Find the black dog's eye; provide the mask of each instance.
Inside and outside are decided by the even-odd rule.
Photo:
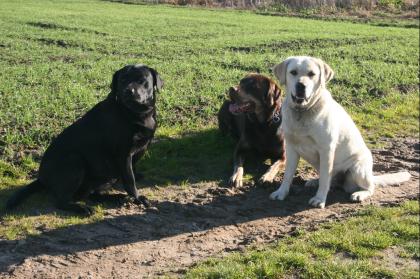
[[[291,73],[294,77],[295,76],[297,75],[297,71],[296,70],[292,70],[291,72],[290,70],[290,75]]]
[[[309,77],[312,77],[316,74],[314,72],[310,71],[308,74]]]

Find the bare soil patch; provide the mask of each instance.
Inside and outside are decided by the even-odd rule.
[[[417,199],[419,194],[419,140],[406,138],[397,140],[388,140],[385,148],[373,150],[376,164],[375,171],[379,173],[407,169],[413,176],[411,181],[397,187],[386,187],[378,188],[374,196],[363,204],[348,203],[348,195],[339,189],[333,189],[328,198],[328,203],[326,209],[313,209],[306,204],[316,189],[303,187],[304,179],[308,178],[308,174],[300,173],[295,181],[292,194],[283,202],[269,200],[268,195],[276,186],[267,188],[249,183],[241,189],[230,189],[213,182],[197,183],[188,188],[176,186],[149,190],[157,199],[156,209],[145,210],[131,204],[107,210],[106,219],[93,224],[72,226],[45,232],[40,235],[16,241],[0,240],[0,278],[132,278],[155,277],[165,274],[180,276],[183,270],[198,261],[211,256],[221,256],[230,251],[240,250],[249,245],[276,241],[285,235],[292,234],[297,228],[314,229],[318,224],[347,217],[367,204],[383,205],[397,203],[410,199]]]

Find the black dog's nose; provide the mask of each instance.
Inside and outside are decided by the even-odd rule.
[[[305,85],[302,83],[298,82],[296,85],[296,97],[300,98],[304,98],[306,97],[305,94]]]
[[[237,93],[237,88],[233,87],[230,87],[229,90],[229,97],[231,100],[235,100],[237,96],[236,97]]]
[[[137,92],[137,90],[135,86],[130,85],[125,89],[126,93],[126,94],[131,95],[131,96],[136,94]]]

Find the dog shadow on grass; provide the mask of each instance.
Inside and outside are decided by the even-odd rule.
[[[228,165],[231,161],[233,146],[233,141],[228,137],[221,135],[219,131],[215,129],[208,129],[208,130],[189,133],[175,137],[160,137],[156,138],[145,155],[136,163],[136,172],[141,174],[142,178],[138,182],[139,187],[159,185],[168,185],[192,183],[199,183],[205,181],[211,181],[224,179],[229,170]]]
[[[227,174],[231,171],[231,162],[233,143],[229,137],[222,136],[217,129],[208,129],[208,130],[196,132],[191,132],[174,137],[162,136],[156,137],[143,157],[139,159],[135,166],[137,188],[141,191],[141,189],[155,186],[180,185],[184,185],[210,181],[219,181],[225,178]],[[60,211],[55,209],[48,196],[43,193],[39,193],[32,196],[23,202],[18,211],[12,212],[17,216],[38,215],[43,213],[56,212],[60,215]],[[1,207],[5,204],[7,200],[19,187],[11,187],[0,188],[0,217],[5,214]],[[15,173],[10,166],[10,170],[6,170],[1,172],[17,180],[23,174]],[[122,187],[118,181],[114,187],[122,190]],[[31,180],[37,178],[35,174]],[[32,211],[31,208],[38,208]]]
[[[208,129],[203,131],[191,132],[173,137],[163,136],[156,137],[143,157],[136,163],[135,168],[137,187],[141,193],[143,189],[158,186],[162,188],[170,185],[182,187],[189,187],[187,185],[211,182],[219,184],[223,187],[227,187],[229,178],[233,170],[233,155],[234,141],[228,136],[224,136],[216,129]],[[15,211],[11,212],[15,218],[30,216],[35,216],[51,214],[61,218],[72,218],[69,213],[56,209],[51,201],[51,197],[42,192],[35,194],[24,201]],[[268,166],[263,164],[262,159],[257,157],[253,154],[249,154],[245,163],[245,171],[248,176],[257,178],[265,171]],[[7,200],[19,187],[12,186],[0,189],[0,219],[9,213],[3,210]],[[101,203],[104,209],[119,207],[122,204],[118,203]],[[21,175],[10,170],[4,171],[12,178],[18,179]],[[113,187],[126,195],[121,184],[117,182]],[[23,188],[27,183],[18,186]],[[31,180],[36,178],[35,172]]]
[[[300,185],[295,187],[287,201],[282,202],[269,200],[268,195],[276,187],[246,186],[242,189],[233,191],[227,187],[227,181],[232,169],[231,161],[233,145],[232,141],[222,136],[214,129],[174,138],[158,138],[146,156],[135,167],[145,178],[139,182],[140,187],[166,184],[175,185],[184,181],[191,183],[199,183],[216,180],[220,187],[210,187],[207,193],[202,194],[191,201],[161,201],[156,204],[157,210],[139,210],[139,214],[118,215],[91,223],[74,225],[45,231],[38,235],[25,237],[24,241],[0,240],[0,250],[4,254],[0,259],[0,272],[6,272],[11,265],[19,263],[25,258],[43,254],[55,256],[125,244],[152,241],[185,233],[199,232],[222,226],[238,224],[269,217],[286,217],[309,208],[307,202],[316,190],[303,188],[303,181],[294,181]],[[39,197],[28,204],[41,212],[52,211],[60,216],[70,216],[54,209],[45,197]],[[329,195],[329,203],[347,202],[345,193],[333,193]],[[258,178],[264,169],[249,163],[245,170]],[[17,216],[31,215],[31,210],[26,206],[15,212]],[[0,195],[8,195],[12,192],[8,190]]]

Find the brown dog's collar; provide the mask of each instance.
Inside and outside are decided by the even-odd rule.
[[[278,106],[277,107],[273,113],[272,114],[271,118],[268,119],[270,120],[268,120],[270,124],[279,124],[281,121],[281,106],[282,105]]]
[[[272,122],[275,123],[279,123],[281,120],[281,111],[280,109],[274,113],[272,118]]]

